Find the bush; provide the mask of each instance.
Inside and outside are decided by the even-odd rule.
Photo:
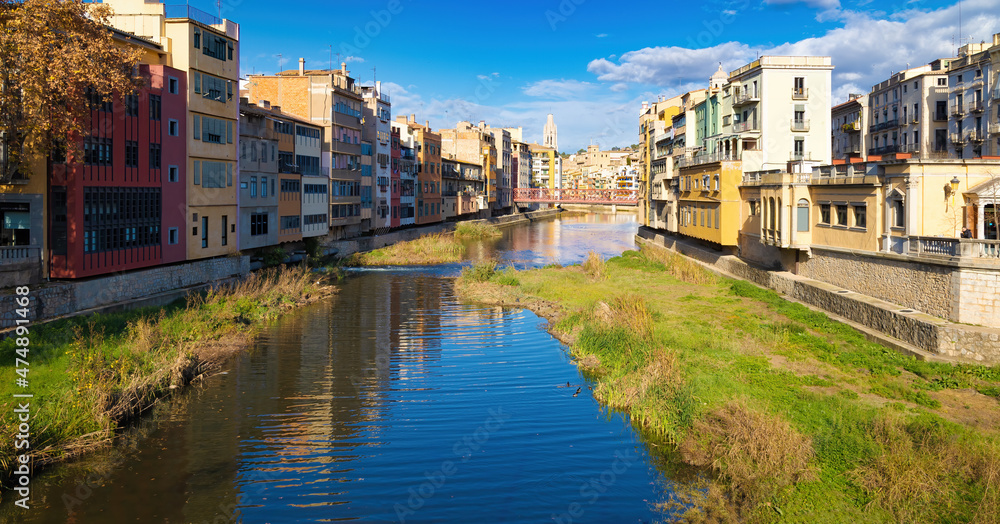
[[[279,246],[272,246],[265,249],[260,252],[262,262],[265,267],[273,267],[281,264],[286,260],[287,255],[284,249]]]
[[[601,255],[591,250],[582,264],[583,271],[594,280],[601,280],[605,278],[605,274],[606,266],[605,261]]]
[[[456,238],[465,239],[477,239],[494,238],[502,236],[500,229],[493,225],[483,222],[462,222],[457,225],[454,233]]]

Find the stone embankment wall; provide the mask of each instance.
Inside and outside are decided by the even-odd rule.
[[[909,306],[903,307],[895,303],[854,291],[841,286],[782,271],[772,271],[749,263],[735,256],[722,254],[646,228],[640,228],[637,238],[682,254],[699,261],[721,272],[774,290],[791,298],[822,309],[900,341],[932,356],[990,364],[1000,363],[1000,329],[956,324]],[[953,285],[951,280],[933,280],[935,272],[930,272],[923,285]],[[904,278],[897,269],[887,271],[891,278]],[[933,294],[933,288],[924,287],[923,294]],[[870,277],[858,274],[859,280]],[[906,346],[896,346],[906,351]],[[878,268],[870,269],[877,274]],[[892,346],[891,340],[884,340]]]
[[[83,311],[98,309],[153,297],[173,291],[183,292],[188,289],[248,274],[250,270],[249,256],[223,257],[110,275],[81,281],[48,283],[38,286],[30,286],[29,303],[29,318],[33,321],[46,320]],[[0,297],[0,329],[15,326],[15,319],[20,318],[17,312],[16,295],[10,293]]]
[[[375,250],[398,242],[409,241],[425,235],[453,231],[458,223],[447,222],[392,232],[381,235],[329,242],[323,245],[326,254],[341,257],[347,256],[355,253]],[[557,209],[547,209],[519,214],[507,215],[485,219],[464,221],[470,223],[487,223],[502,227],[526,223],[536,220],[542,220],[556,217],[565,210]]]

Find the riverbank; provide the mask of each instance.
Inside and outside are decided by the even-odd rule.
[[[336,290],[316,275],[298,267],[256,272],[242,280],[162,307],[147,307],[121,312],[74,317],[51,322],[31,328],[30,389],[15,389],[13,380],[0,384],[0,392],[6,410],[14,393],[32,393],[31,452],[34,469],[72,458],[111,441],[116,430],[174,391],[209,373],[234,354],[247,348],[260,328],[288,310],[327,297]],[[13,438],[0,443],[0,472],[7,487],[15,453]],[[0,341],[0,357],[7,376],[14,376],[15,338]],[[16,434],[13,417],[4,417],[0,425],[0,435]]]
[[[467,248],[463,241],[493,239],[503,235],[495,225],[482,222],[460,223],[452,233],[434,233],[419,237],[413,240],[398,242],[379,249],[355,253],[343,259],[343,264],[350,267],[370,266],[418,265],[453,263],[460,261]]]
[[[594,395],[612,408],[625,411],[672,463],[674,472],[695,470],[695,475],[677,475],[675,503],[666,509],[689,521],[928,522],[946,520],[993,523],[1000,520],[1000,368],[924,362],[871,342],[852,328],[746,282],[717,277],[690,260],[652,245],[606,261],[593,256],[582,265],[517,272],[483,265],[467,269],[455,286],[465,300],[514,307],[525,307],[550,320],[551,331],[568,345],[582,371],[593,381]]]

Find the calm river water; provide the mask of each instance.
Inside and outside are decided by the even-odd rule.
[[[360,270],[347,279],[337,297],[290,314],[263,333],[252,351],[232,361],[225,371],[158,408],[113,449],[49,471],[33,480],[33,509],[14,513],[6,500],[0,516],[22,522],[121,523],[204,522],[316,522],[350,520],[377,522],[646,522],[658,519],[655,504],[663,501],[668,484],[625,416],[600,407],[560,343],[544,331],[544,321],[530,312],[461,304],[454,296],[452,280],[461,265]],[[632,247],[636,216],[590,214],[510,228],[498,242],[471,244],[468,258],[498,256],[517,267],[580,262],[591,249],[610,257]]]

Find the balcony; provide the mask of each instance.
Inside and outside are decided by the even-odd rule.
[[[953,103],[951,105],[951,109],[950,113],[953,117],[957,117],[959,118],[964,117],[965,113],[965,108],[963,104]]]
[[[985,133],[981,130],[973,130],[968,133],[968,139],[973,143],[982,143],[985,139]]]
[[[934,116],[933,121],[938,122],[943,122],[948,120],[948,117],[946,113],[941,112],[937,112]]]
[[[0,246],[0,265],[24,262],[36,262],[40,261],[41,248],[34,246]]]
[[[966,143],[967,139],[966,135],[959,133],[950,133],[949,136],[950,140],[953,144],[957,144],[961,145]]]
[[[791,131],[798,132],[808,132],[810,129],[810,120],[797,120],[793,119],[791,122]]]
[[[790,153],[789,161],[795,162],[802,161],[806,161],[811,159],[811,155],[810,152],[798,152],[794,151]]]
[[[809,90],[806,88],[796,89],[798,88],[792,88],[792,100],[807,100],[808,98]]]
[[[760,101],[759,94],[754,91],[745,90],[735,95],[733,99],[733,105],[734,107],[748,104],[758,102]]]
[[[1000,122],[996,122],[994,123],[990,123],[988,129],[990,134],[1000,134]]]
[[[916,143],[910,143],[908,144],[903,144],[900,148],[899,152],[915,154],[919,154],[921,149],[920,144]]]
[[[870,126],[870,132],[875,133],[883,130],[895,128],[899,126],[899,122],[898,118],[894,118],[894,119],[879,123],[874,124]]]
[[[756,121],[748,121],[746,122],[738,122],[733,124],[733,133],[756,132],[760,132],[759,126]]]
[[[968,113],[982,113],[984,110],[984,104],[982,100],[977,101],[973,101],[968,103]]]
[[[164,16],[168,19],[181,19],[185,18],[223,31],[226,35],[235,39],[239,39],[239,33],[237,24],[228,20],[223,20],[216,16],[187,5],[164,5]]]
[[[677,161],[677,167],[681,168],[698,165],[716,162],[739,160],[733,153],[717,152],[715,153],[698,154],[691,156],[680,157]]]
[[[884,146],[869,148],[868,153],[870,155],[883,155],[892,154],[900,152],[901,148],[898,144],[893,144]]]
[[[841,125],[841,131],[847,133],[861,131],[861,124],[860,120],[855,120],[855,121]]]

